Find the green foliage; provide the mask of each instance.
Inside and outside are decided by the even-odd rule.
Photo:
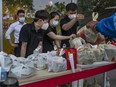
[[[17,10],[22,9],[27,10],[27,12],[34,11],[33,6],[33,2],[32,4],[33,0],[3,0],[3,14],[7,13],[12,14],[16,14]]]
[[[57,12],[62,16],[66,13],[65,6],[65,2],[59,3],[61,2],[57,2],[52,6],[48,5],[47,4],[45,9],[50,13],[54,11]]]
[[[105,10],[106,12],[105,8],[109,7],[116,6],[116,0],[78,0],[78,12],[84,14],[85,15],[85,19],[81,21],[81,24],[84,25],[89,21],[92,19],[91,16],[92,12],[95,11],[93,12],[98,12],[99,14],[103,14],[98,16],[102,16],[104,13]],[[107,15],[107,13],[104,14]]]
[[[107,7],[116,6],[116,0],[78,0],[78,7],[83,8],[80,10],[85,11],[98,11],[96,12],[101,11],[102,11]]]
[[[116,6],[116,0],[78,0],[78,4],[77,2],[78,6],[78,8],[77,12],[85,15],[85,19],[80,21],[80,26],[81,26],[85,25],[88,21],[92,20],[91,16],[92,17],[91,15],[93,11],[97,12],[101,14],[103,13],[106,7]],[[56,2],[53,6],[47,5],[46,4],[46,8],[45,8],[49,13],[53,11],[56,11],[60,13],[62,19],[62,15],[63,17],[66,13],[65,6],[65,2],[61,3],[60,2]]]

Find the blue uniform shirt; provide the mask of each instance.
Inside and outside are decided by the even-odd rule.
[[[98,22],[96,26],[96,30],[105,36],[111,37],[112,38],[116,38],[116,13],[111,16],[107,18],[105,18]]]

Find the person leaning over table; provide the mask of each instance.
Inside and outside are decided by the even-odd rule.
[[[20,41],[19,46],[20,52],[19,52],[21,57],[26,57],[34,53],[32,52],[37,48],[39,43],[44,40],[43,39],[43,38],[45,31],[47,35],[53,39],[59,39],[57,40],[62,39],[68,39],[73,37],[74,35],[67,36],[63,36],[55,35],[55,33],[54,33],[48,28],[49,26],[48,22],[49,18],[49,13],[45,10],[40,10],[36,12],[35,15],[34,21],[32,23],[24,25],[21,30],[20,32],[19,43]]]
[[[61,19],[60,23],[61,31],[62,35],[67,35],[76,34],[77,30],[78,25],[79,27],[79,22],[78,21],[85,18],[84,17],[82,14],[77,14],[77,5],[74,3],[70,3],[66,5],[66,7],[67,15],[62,19]],[[66,47],[70,47],[69,40],[69,39],[65,40],[62,40],[61,42],[61,46],[62,48],[65,43]]]
[[[103,19],[99,21],[92,21],[87,24],[87,27],[92,27],[92,28],[95,33],[99,32],[106,37],[111,37],[109,38],[115,39],[116,42],[116,13],[114,14],[109,17]]]
[[[17,13],[17,18],[18,20],[16,22],[12,23],[8,29],[5,34],[5,37],[8,41],[13,48],[14,46],[14,52],[15,56],[18,56],[18,51],[19,53],[18,49],[19,37],[19,35],[20,31],[22,27],[22,26],[26,24],[25,21],[25,11],[23,10],[18,10]],[[10,35],[13,31],[14,35],[14,42],[12,42]]]
[[[47,51],[51,51],[54,50],[54,44],[52,43],[55,43],[58,48],[60,48],[60,44],[58,40],[55,40],[51,38],[46,34],[48,32],[45,32],[43,42],[43,51],[41,52],[46,53]],[[56,12],[51,12],[50,14],[49,27],[48,28],[53,32],[56,34],[57,34],[56,27],[57,27],[59,23],[59,19],[60,15]]]

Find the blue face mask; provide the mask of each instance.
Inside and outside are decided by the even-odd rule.
[[[25,22],[25,18],[24,17],[20,17],[19,20],[19,22],[24,23]]]
[[[59,22],[54,20],[52,25],[55,27],[59,25],[58,24]]]

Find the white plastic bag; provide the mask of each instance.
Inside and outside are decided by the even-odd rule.
[[[46,64],[46,54],[41,55],[43,54],[41,53],[36,53],[34,54],[33,54],[27,57],[26,62],[25,60],[26,63],[25,64],[31,67],[33,67],[37,69],[38,70],[42,70],[46,68],[47,67]]]
[[[90,29],[85,28],[84,31],[85,36],[87,41],[91,43],[95,43],[96,39],[97,41],[98,34],[96,34]]]
[[[20,78],[20,79],[29,77],[35,74],[36,70],[35,69],[22,64],[19,64],[21,65],[11,68],[11,70],[9,74],[9,76],[16,77],[16,78]]]
[[[85,44],[85,40],[80,37],[73,39],[68,42],[70,42],[70,46],[73,47],[78,48],[84,44]]]
[[[100,47],[104,49],[106,54],[110,61],[114,58],[116,58],[116,46],[115,46],[111,44],[101,44]]]
[[[90,49],[93,49],[89,46],[91,45],[84,45],[86,46],[82,46],[82,47],[78,49],[78,60],[80,64],[92,64],[97,61],[97,60],[94,54],[93,55],[93,50]]]
[[[61,57],[56,57],[58,56],[50,58],[47,60],[48,69],[49,73],[51,71],[55,72],[64,71],[67,69],[66,64],[66,59]]]
[[[27,67],[26,60],[24,57],[16,57],[12,55],[9,56],[12,58],[13,62],[13,64],[10,70],[9,75],[9,76],[19,78],[23,79],[21,78],[26,78],[31,76],[35,74],[36,70],[34,67],[28,66]]]

